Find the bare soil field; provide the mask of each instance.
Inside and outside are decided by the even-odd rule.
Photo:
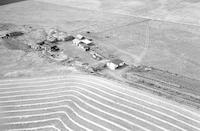
[[[197,0],[83,0],[85,1],[77,0],[50,0],[52,1],[46,0],[35,0],[37,1],[51,3],[64,6],[68,6],[72,7],[98,11],[125,15],[130,16],[140,17],[149,19],[161,21],[165,21],[182,24],[194,25],[199,26],[200,24],[199,20],[200,16],[199,12],[200,10],[200,2]]]
[[[17,27],[14,25],[29,25],[38,28],[43,28],[46,30],[53,27],[57,27],[57,28],[70,33],[74,35],[80,33],[94,40],[95,44],[99,46],[107,52],[124,60],[128,64],[141,64],[154,67],[163,70],[171,72],[195,79],[199,79],[200,75],[199,50],[200,48],[198,43],[199,39],[199,33],[200,29],[196,26],[179,24],[153,20],[149,19],[134,17],[127,14],[125,15],[109,12],[91,10],[79,8],[72,6],[47,3],[32,1],[25,1],[23,2],[2,6],[1,7],[0,12],[1,32],[9,28],[13,30],[25,30],[22,28]],[[1,74],[10,74],[11,69],[14,73],[16,69],[28,69],[28,64],[35,71],[39,66],[41,72],[45,68],[51,70],[58,68],[58,66],[49,64],[48,62],[41,62],[41,64],[32,64],[38,61],[45,61],[34,54],[35,59],[24,63],[16,61],[21,59],[20,57],[25,55],[25,59],[27,54],[22,51],[10,51],[4,48],[2,52],[5,55],[1,55],[2,59],[1,64],[2,71]],[[88,54],[75,47],[70,42],[60,45],[65,49],[65,53],[70,56],[77,56],[82,58],[87,63],[92,63],[95,61],[90,58]],[[21,55],[17,56],[15,52],[21,52]],[[11,64],[5,67],[6,63],[10,63]],[[13,59],[14,61],[8,61],[8,59]],[[9,54],[12,58],[7,58]],[[13,23],[11,24],[2,24],[4,23]],[[16,63],[20,63],[18,67]],[[32,74],[31,70],[28,74]],[[85,33],[89,31],[91,33]],[[31,37],[34,41],[35,39]]]
[[[200,130],[200,120],[199,111],[188,108],[171,101],[166,100],[163,98],[159,98],[148,93],[141,92],[140,90],[116,83],[107,79],[86,75],[68,75],[64,76],[38,77],[34,77],[27,79],[14,79],[0,80],[0,110],[1,108],[0,117],[0,126],[2,131],[7,130],[43,130],[41,131],[50,130],[59,130],[64,131],[69,130],[113,130],[117,131],[138,130],[159,130],[194,130],[192,131]]]
[[[5,1],[0,1],[0,5],[4,5],[13,3],[23,1],[25,0],[3,0]]]

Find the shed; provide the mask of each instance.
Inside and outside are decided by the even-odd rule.
[[[85,39],[85,37],[79,34],[75,37],[80,40]]]
[[[78,39],[74,39],[72,40],[73,44],[75,44],[77,46],[82,42]]]
[[[88,39],[84,39],[80,41],[88,45],[92,44],[92,41]]]
[[[114,70],[120,67],[123,67],[125,64],[125,62],[119,59],[112,59],[114,60],[110,60],[107,64],[107,67],[112,70]]]
[[[84,43],[80,42],[82,43],[79,43],[79,47],[81,48],[85,51],[89,51],[90,49],[90,47]]]

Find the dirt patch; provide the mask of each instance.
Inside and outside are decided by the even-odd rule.
[[[2,43],[5,47],[11,50],[20,50],[27,51],[31,50],[31,47],[28,45],[23,43],[22,41],[14,39],[9,39],[7,40],[3,40]]]
[[[21,26],[17,26],[12,24],[0,24],[0,34],[2,38],[1,43],[7,48],[11,50],[16,50],[31,51],[31,46],[41,42],[45,40],[46,40],[47,33],[46,33],[44,29],[34,29],[33,27],[26,25]]]
[[[195,85],[200,85],[200,81],[191,79],[183,76],[165,71],[150,67],[140,66],[141,67],[129,68],[123,75],[123,76],[127,81],[130,85],[137,85],[138,88],[142,89],[167,98],[178,102],[187,105],[200,109],[200,101],[199,92],[200,90],[197,88],[195,88]],[[145,70],[146,68],[151,69],[149,70]]]

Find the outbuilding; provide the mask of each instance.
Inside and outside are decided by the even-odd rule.
[[[82,42],[78,39],[73,39],[72,42],[74,44],[77,46],[80,46],[78,45]]]
[[[86,39],[85,38],[85,37],[79,34],[75,37],[80,40]]]
[[[103,59],[103,56],[102,56],[94,51],[93,50],[89,52],[91,55],[93,59],[94,57],[94,59],[99,61]]]
[[[125,62],[119,59],[112,59],[114,60],[110,60],[107,64],[107,67],[112,70],[116,70],[117,68],[122,67],[125,65]]]
[[[92,44],[92,41],[88,39],[84,39],[80,41],[88,45]]]
[[[60,48],[57,46],[55,45],[51,47],[51,51],[53,52],[56,52],[60,51]]]
[[[85,51],[89,51],[90,49],[91,48],[87,45],[81,42],[81,44],[80,42],[78,46],[84,50]]]

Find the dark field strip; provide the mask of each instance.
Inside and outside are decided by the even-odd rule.
[[[0,116],[1,130],[37,130],[41,131],[52,130],[88,130],[131,130],[129,131],[136,130],[156,131],[167,130],[180,130],[191,131],[200,130],[200,115],[198,111],[194,111],[183,107],[173,102],[165,101],[156,97],[132,88],[127,87],[105,79],[92,76],[76,75],[71,76],[49,77],[43,78],[20,79],[0,80],[0,110],[1,108]]]
[[[24,0],[0,0],[0,6],[3,5],[9,4],[17,2],[26,1]]]

